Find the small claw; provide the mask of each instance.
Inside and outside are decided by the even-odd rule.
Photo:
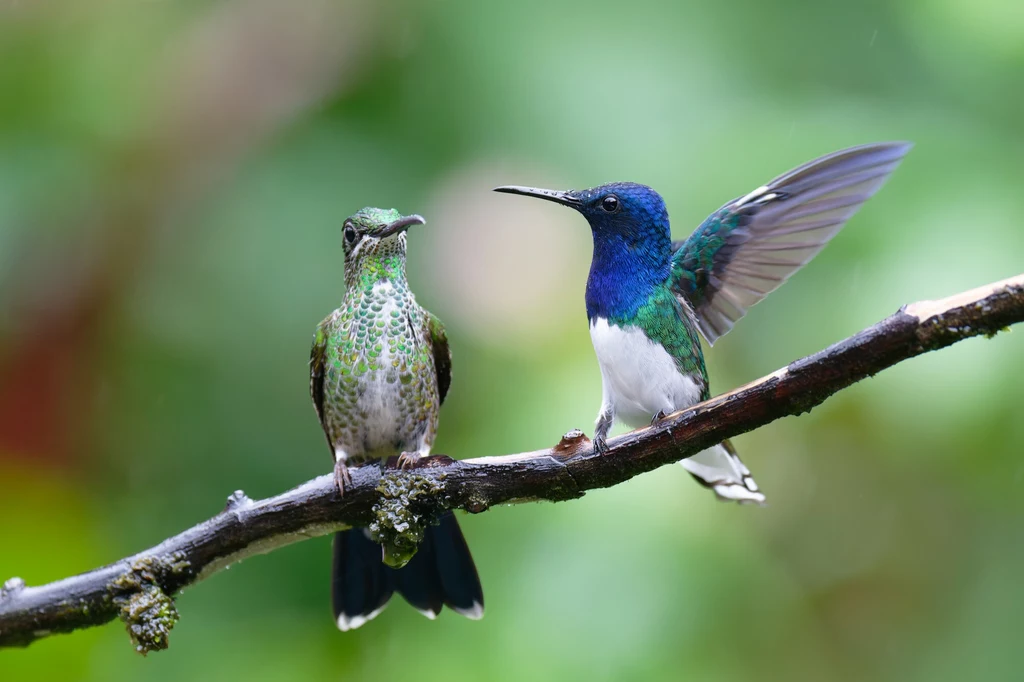
[[[339,495],[344,495],[346,485],[352,485],[352,480],[348,468],[344,461],[339,460],[335,463],[334,472],[335,483],[339,491]]]
[[[403,452],[399,455],[397,463],[399,469],[404,470],[414,468],[421,458],[420,454],[415,452]]]
[[[600,436],[596,436],[593,440],[594,452],[599,455],[603,455],[607,453],[609,449],[605,438]]]
[[[663,410],[659,410],[652,418],[650,423],[652,427],[656,425],[661,421],[667,416]]]

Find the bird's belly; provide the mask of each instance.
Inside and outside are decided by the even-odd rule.
[[[357,402],[361,420],[361,448],[367,456],[385,457],[406,450],[416,450],[419,446],[417,441],[423,430],[413,418],[412,401],[399,390],[400,382],[371,381],[364,383],[362,394]]]
[[[421,340],[404,327],[404,317],[391,315],[393,310],[399,310],[391,299],[383,298],[377,317],[362,325],[353,324],[349,338],[357,344],[356,358],[339,356],[338,360],[345,366],[345,371],[336,373],[325,383],[325,402],[326,422],[336,454],[341,453],[351,462],[385,458],[407,451],[428,454],[436,432],[439,400],[432,367],[423,351]],[[380,319],[386,320],[383,327],[375,326]],[[398,320],[392,333],[392,320]]]
[[[661,345],[650,340],[641,329],[631,326],[624,328],[609,323],[603,318],[595,318],[591,325],[592,340],[601,369],[605,398],[615,417],[634,427],[647,425],[660,410],[667,413],[684,408],[699,402],[702,391],[700,384],[691,376],[680,372],[674,360]]]
[[[391,457],[404,451],[428,453],[437,425],[437,401],[436,389],[427,373],[403,371],[392,367],[390,358],[379,369],[369,369],[359,377],[349,377],[338,384],[336,398],[331,400],[327,413],[328,425],[336,451],[342,451],[351,462]]]

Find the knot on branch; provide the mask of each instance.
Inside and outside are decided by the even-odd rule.
[[[241,490],[237,490],[227,497],[225,511],[239,511],[242,509],[252,506],[254,502]]]
[[[180,583],[190,572],[190,563],[184,559],[184,553],[178,552],[168,558],[154,557],[144,557],[134,562],[130,571],[114,580],[109,587],[113,602],[119,609],[119,616],[124,623],[136,650],[144,655],[154,650],[167,649],[169,632],[180,617],[171,594],[174,590],[170,585]]]
[[[559,441],[552,449],[553,456],[560,460],[566,460],[589,451],[592,447],[592,442],[582,430],[575,428],[563,434]]]
[[[25,588],[26,584],[22,578],[16,576],[5,581],[0,589],[0,601],[13,594]]]
[[[394,568],[401,568],[410,561],[423,539],[428,525],[436,522],[438,502],[444,503],[441,494],[443,487],[437,479],[419,474],[384,470],[376,490],[380,494],[372,508],[373,519],[369,526],[371,537],[383,547],[384,563]]]

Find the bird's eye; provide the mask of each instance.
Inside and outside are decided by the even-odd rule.
[[[344,236],[346,240],[350,245],[355,243],[357,237],[357,233],[355,229],[351,223],[346,223],[344,227]]]
[[[613,213],[617,211],[619,207],[619,199],[614,195],[609,195],[604,197],[601,203],[601,208],[606,212]]]

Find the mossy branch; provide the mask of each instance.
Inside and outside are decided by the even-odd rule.
[[[559,501],[581,497],[587,490],[612,486],[780,418],[807,412],[841,389],[904,360],[978,335],[991,336],[1024,318],[1024,275],[940,300],[918,302],[843,341],[740,388],[670,416],[658,424],[611,439],[607,455],[594,456],[589,439],[579,431],[568,432],[554,448],[513,455],[455,461],[442,455],[425,458],[414,471],[395,471],[393,459],[383,467],[364,466],[352,470],[353,483],[342,498],[335,489],[332,476],[325,475],[275,497],[254,502],[237,491],[220,514],[130,558],[73,577],[32,588],[16,577],[0,588],[0,647],[23,646],[48,635],[101,624],[120,616],[140,653],[167,647],[167,632],[178,618],[172,595],[235,562],[294,542],[354,526],[370,526],[384,542],[400,546],[442,510],[460,508],[476,514],[496,504],[542,500]]]

